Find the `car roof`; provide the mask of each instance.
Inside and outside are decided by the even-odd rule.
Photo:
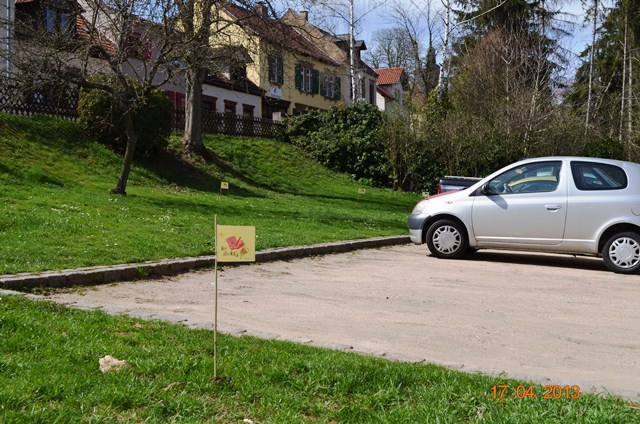
[[[594,161],[616,165],[624,167],[634,166],[635,167],[639,166],[640,164],[634,162],[612,159],[591,157],[575,156],[548,156],[546,157],[542,157],[526,158],[519,161],[513,164],[522,163],[527,163],[540,161],[544,160],[581,161]]]

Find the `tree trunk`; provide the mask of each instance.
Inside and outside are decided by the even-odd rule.
[[[193,153],[202,154],[204,151],[204,146],[202,142],[202,88],[205,71],[200,69],[190,69],[187,73],[187,82],[185,104],[185,123],[184,132],[182,140],[183,145],[188,154]]]
[[[359,81],[356,80],[356,67],[355,54],[356,50],[355,45],[355,23],[354,0],[350,0],[349,9],[349,26],[350,60],[350,72],[351,94],[351,103],[354,104],[359,98],[358,91],[359,85]]]
[[[628,76],[628,81],[627,110],[628,117],[627,118],[627,141],[630,147],[633,142],[633,96],[634,98],[633,87],[634,82],[633,73],[633,60],[634,62],[633,54],[629,54]],[[626,156],[630,159],[631,152],[629,151]]]
[[[594,56],[595,45],[597,30],[598,6],[598,0],[594,0],[594,13],[592,31],[592,40],[590,52],[589,76],[588,87],[588,92],[587,107],[585,121],[585,126],[584,133],[586,137],[588,129],[589,129],[592,98],[593,86],[593,78]]]
[[[449,43],[450,31],[450,15],[451,9],[449,0],[446,0],[445,4],[445,28],[442,55],[442,64],[439,71],[438,86],[438,98],[441,99],[445,89],[446,81],[446,74],[449,70],[444,68],[448,66]]]
[[[623,75],[621,95],[620,121],[619,126],[619,141],[623,144],[624,138],[625,105],[626,107],[625,101],[627,78],[628,45],[628,33],[629,29],[628,20],[628,11],[625,12],[624,33],[623,58]]]
[[[126,188],[130,171],[133,161],[134,153],[137,142],[137,136],[134,129],[131,112],[129,109],[123,117],[124,124],[127,140],[127,144],[124,157],[123,165],[121,169],[120,176],[116,187],[112,191],[113,194],[119,194],[126,195]]]

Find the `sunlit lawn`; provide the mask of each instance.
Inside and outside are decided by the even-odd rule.
[[[133,169],[126,196],[111,195],[109,190],[116,185],[122,157],[84,138],[72,122],[44,118],[26,119],[0,115],[0,252],[0,274],[68,268],[200,255],[213,253],[213,221],[216,213],[221,224],[256,226],[258,249],[380,236],[406,234],[405,221],[418,196],[367,187],[365,195],[358,195],[359,185],[348,176],[330,172],[290,145],[270,140],[226,137],[207,137],[205,141],[209,151],[215,155],[206,160],[185,162],[168,153],[137,164]],[[220,191],[220,181],[229,181],[230,190]],[[179,146],[176,136],[172,143],[174,152]]]

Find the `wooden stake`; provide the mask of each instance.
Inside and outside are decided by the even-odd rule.
[[[214,217],[215,245],[215,254],[214,267],[215,271],[214,296],[214,380],[217,380],[218,376],[217,369],[217,338],[218,308],[218,285],[217,250],[218,245],[217,234],[217,213]]]

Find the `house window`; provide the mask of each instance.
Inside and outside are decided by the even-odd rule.
[[[225,100],[224,103],[224,113],[228,114],[232,114],[235,115],[236,113],[236,108],[237,102],[236,102]]]
[[[72,12],[71,12],[60,7],[57,4],[45,6],[44,13],[44,28],[47,33],[63,34],[71,31],[73,27],[72,25],[73,21]]]
[[[149,39],[143,39],[140,33],[131,33],[126,37],[125,42],[125,52],[127,56],[140,59],[147,60],[151,58],[151,43]]]
[[[295,86],[303,92],[310,93],[320,93],[319,71],[314,69],[311,65],[303,64],[296,64],[296,75]]]
[[[376,103],[376,93],[375,84],[371,82],[370,81],[369,88],[369,103],[373,105],[377,104]]]
[[[207,96],[203,95],[202,98],[202,107],[204,111],[208,111],[215,112],[216,110],[216,104],[217,98],[215,97]]]
[[[311,92],[312,90],[313,73],[313,69],[307,67],[303,67],[302,70],[302,85],[301,90],[307,92]]]
[[[165,91],[166,94],[169,99],[173,105],[175,109],[184,109],[185,103],[185,95],[182,93],[177,92],[173,91]]]
[[[334,75],[328,74],[324,74],[321,81],[320,94],[324,95],[323,96],[333,100],[339,100],[341,96],[341,79]]]
[[[255,106],[251,105],[243,104],[243,116],[248,117],[252,117],[254,116],[254,112]]]
[[[283,84],[284,80],[283,61],[282,56],[276,55],[268,55],[269,77],[269,81],[276,84]]]

